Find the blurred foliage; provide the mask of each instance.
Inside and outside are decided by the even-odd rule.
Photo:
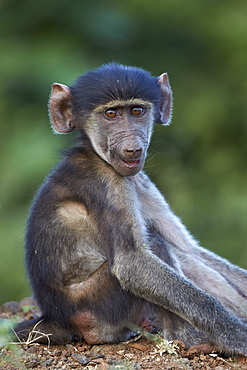
[[[25,223],[32,197],[37,188],[59,157],[59,149],[70,144],[69,136],[54,136],[50,130],[47,115],[47,103],[50,86],[55,81],[70,85],[78,75],[101,64],[112,60],[145,68],[155,75],[168,71],[174,93],[174,117],[171,127],[156,127],[146,166],[147,171],[165,195],[174,210],[203,245],[242,266],[247,268],[247,170],[246,158],[247,120],[247,5],[246,1],[213,0],[155,0],[114,0],[52,0],[2,0],[0,4],[0,77],[0,244],[0,303],[9,300],[17,300],[30,293],[25,275],[23,251]]]

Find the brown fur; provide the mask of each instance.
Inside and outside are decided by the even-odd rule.
[[[44,183],[34,201],[28,223],[26,238],[26,257],[28,272],[35,296],[42,312],[41,318],[30,323],[20,323],[16,330],[21,339],[27,338],[32,327],[42,320],[37,326],[40,331],[50,335],[51,343],[63,343],[84,339],[89,343],[112,343],[129,339],[134,333],[137,325],[146,325],[151,317],[155,317],[161,323],[164,337],[169,340],[182,339],[187,347],[194,345],[240,354],[247,355],[247,272],[199,246],[197,242],[173,212],[164,198],[148,177],[142,170],[150,141],[154,123],[168,124],[170,120],[172,96],[167,74],[154,78],[142,70],[112,64],[82,76],[73,87],[54,83],[50,101],[50,115],[55,131],[65,133],[75,128],[81,133],[77,145],[65,154],[63,159]],[[107,109],[114,110],[112,115],[105,114]],[[135,106],[139,114],[133,114]]]

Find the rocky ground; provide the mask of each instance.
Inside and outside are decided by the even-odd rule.
[[[214,369],[218,370],[235,369],[247,370],[247,358],[241,357],[224,357],[219,354],[215,353],[206,354],[192,347],[188,350],[185,350],[183,343],[179,341],[168,343],[157,336],[141,335],[131,341],[114,345],[89,345],[85,343],[80,343],[57,346],[48,346],[31,343],[19,344],[6,345],[8,338],[6,334],[10,324],[8,320],[12,323],[13,318],[19,321],[23,319],[31,319],[37,316],[38,310],[33,306],[33,302],[28,298],[18,302],[9,302],[4,304],[0,309],[0,370],[45,369],[45,368],[66,370],[73,369],[98,370],[127,370],[150,369],[158,370],[163,369],[177,370],[178,369]]]

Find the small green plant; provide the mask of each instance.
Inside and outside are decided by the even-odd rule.
[[[24,305],[21,307],[23,312],[26,313],[29,311],[37,309],[37,306],[33,305]]]
[[[17,368],[21,370],[25,370],[26,368],[21,362],[22,353],[21,352],[20,348],[13,343],[12,342],[14,330],[13,328],[17,321],[14,319],[4,319],[0,321],[0,368],[5,364],[11,364],[15,366]]]
[[[144,337],[155,344],[155,352],[160,354],[167,353],[171,355],[177,355],[177,350],[178,348],[171,342],[164,339],[160,333],[154,334],[151,333],[144,330],[138,326],[130,322],[126,323],[126,325],[128,328],[134,331],[140,335],[133,339],[137,341],[140,337]]]
[[[16,320],[14,319],[4,319],[0,321],[0,348],[3,347],[7,346],[11,341],[11,332],[13,332],[13,328],[16,323]]]

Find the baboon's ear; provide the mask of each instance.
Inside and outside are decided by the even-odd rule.
[[[158,123],[159,123],[163,125],[169,125],[171,119],[172,113],[172,91],[170,86],[168,77],[167,73],[162,73],[157,79],[158,83],[160,87],[162,97],[161,102],[159,114],[159,118]]]
[[[75,127],[73,124],[73,117],[71,107],[71,93],[69,87],[65,85],[57,83],[53,83],[49,104],[49,111],[51,123],[54,130],[58,133],[68,133],[72,131]]]

